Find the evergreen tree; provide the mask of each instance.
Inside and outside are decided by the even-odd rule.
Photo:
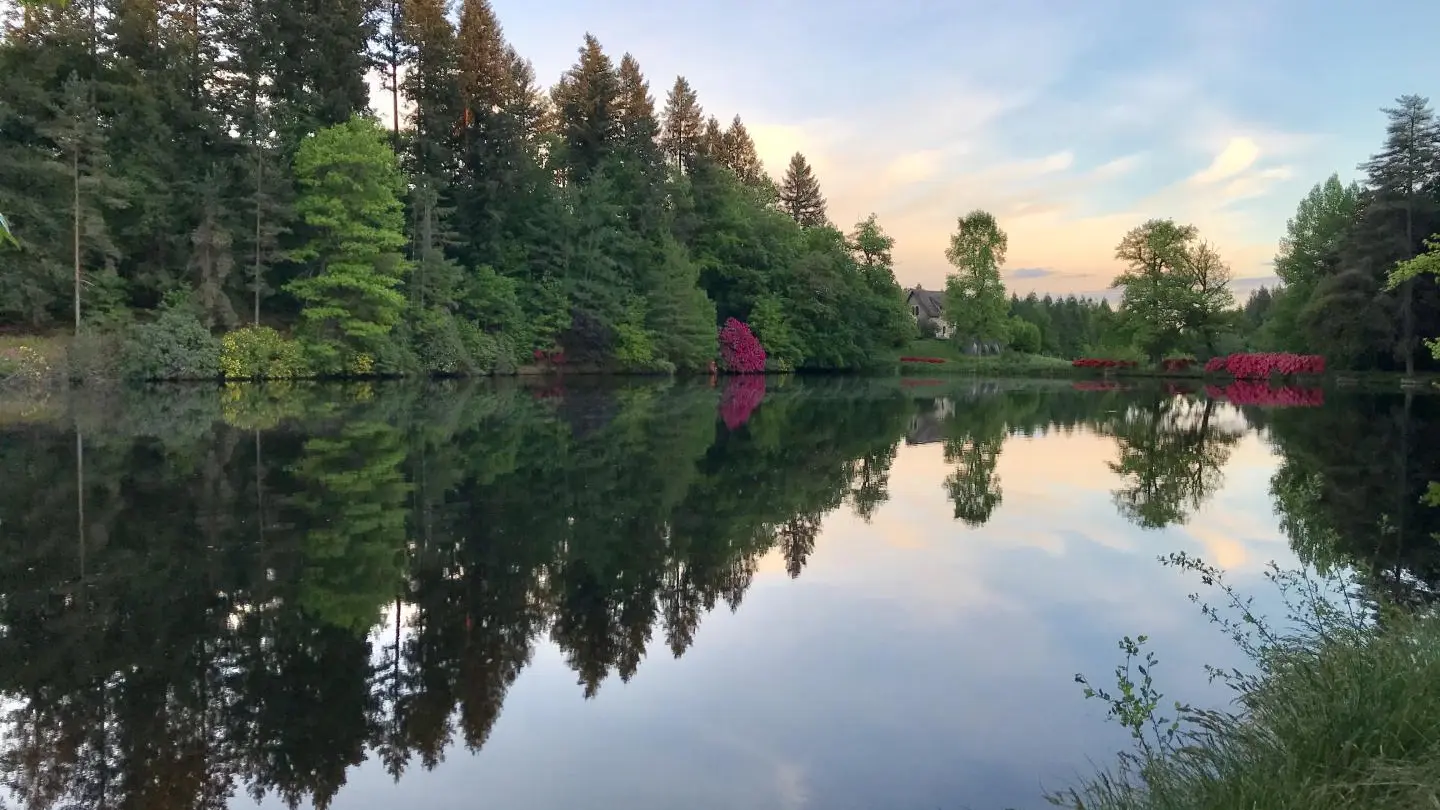
[[[109,157],[97,112],[90,100],[90,84],[73,75],[65,84],[61,103],[47,133],[58,149],[66,166],[67,184],[71,200],[70,216],[73,319],[74,330],[77,334],[81,331],[83,291],[114,277],[114,265],[118,252],[109,234],[105,219],[105,209],[122,207],[126,201],[115,193],[116,185],[108,171]]]
[[[402,71],[408,70],[414,53],[406,33],[405,6],[414,0],[372,0],[370,29],[374,32],[371,47],[372,66],[380,74],[382,90],[389,93],[389,112],[391,117],[393,142],[396,149],[400,149]]]
[[[812,169],[802,153],[797,152],[791,159],[778,193],[781,207],[793,219],[803,227],[819,227],[827,224],[826,203]]]
[[[723,163],[736,174],[742,183],[751,186],[759,186],[768,181],[754,143],[739,115],[736,115],[728,129],[723,133]]]
[[[613,151],[622,137],[622,107],[620,79],[611,60],[594,36],[587,34],[577,63],[562,77],[553,94],[557,117],[557,130],[562,148],[561,161],[570,182],[585,182]]]
[[[1360,236],[1361,260],[1369,259],[1376,274],[1383,276],[1398,262],[1412,258],[1422,250],[1422,240],[1440,226],[1440,209],[1434,193],[1440,188],[1440,128],[1426,98],[1414,95],[1397,98],[1397,107],[1384,109],[1388,118],[1386,142],[1382,150],[1360,166],[1367,174],[1367,186],[1372,195],[1366,206],[1366,229]],[[1423,280],[1413,279],[1400,284],[1398,292],[1398,333],[1395,350],[1397,356],[1403,360],[1406,373],[1413,374],[1415,367],[1417,313],[1417,289]],[[1433,289],[1433,280],[1423,279],[1427,290]]]
[[[369,47],[374,23],[369,0],[330,0],[322,4],[297,3],[292,0],[265,0],[259,17],[271,59],[271,76],[267,90],[274,107],[274,121],[287,155],[294,153],[303,138],[327,126],[347,122],[353,115],[369,109],[369,92],[364,78],[370,63]]]
[[[300,191],[295,210],[313,232],[308,242],[295,252],[294,259],[313,263],[314,274],[291,282],[286,289],[303,303],[302,328],[319,369],[369,373],[389,348],[389,334],[400,321],[405,300],[398,288],[407,268],[400,251],[405,246],[403,205],[404,180],[387,136],[374,120],[357,117],[346,123],[327,128],[305,141],[296,157],[295,168]]]
[[[660,144],[667,158],[684,174],[693,170],[695,161],[700,153],[705,127],[703,112],[698,102],[697,94],[683,76],[678,76],[668,95],[662,118],[662,127],[660,135]]]

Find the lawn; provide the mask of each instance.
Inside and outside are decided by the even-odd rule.
[[[894,358],[903,374],[922,373],[927,375],[940,374],[964,374],[982,376],[1070,376],[1075,373],[1069,361],[1046,356],[1009,352],[1000,355],[976,356],[963,354],[952,342],[934,339],[920,339],[895,352]],[[944,361],[939,363],[925,362],[907,362],[901,358],[932,358]]]

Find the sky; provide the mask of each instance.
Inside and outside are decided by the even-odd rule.
[[[946,245],[959,217],[978,207],[993,212],[1010,238],[1004,277],[1012,292],[1102,294],[1119,270],[1112,253],[1125,232],[1153,216],[1194,224],[1231,264],[1240,296],[1274,277],[1271,263],[1285,224],[1308,189],[1335,171],[1348,181],[1384,137],[1383,108],[1404,93],[1440,96],[1440,54],[1431,25],[1402,23],[1436,19],[1433,0],[1397,0],[1380,8],[1349,0],[1207,0],[1201,4],[1142,0],[889,0],[731,0],[726,3],[666,0],[491,0],[511,43],[532,62],[547,87],[574,62],[584,33],[593,33],[615,59],[628,50],[639,60],[659,107],[677,74],[687,76],[707,114],[744,120],[770,173],[778,178],[797,149],[814,165],[834,223],[846,229],[872,212],[895,240],[896,277],[905,286],[944,287]]]

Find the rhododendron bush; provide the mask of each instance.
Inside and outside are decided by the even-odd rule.
[[[1323,374],[1325,370],[1325,358],[1319,355],[1301,355],[1286,353],[1264,353],[1238,354],[1213,358],[1204,366],[1207,374],[1226,372],[1239,379],[1262,379],[1277,375],[1284,376],[1307,374]]]
[[[944,364],[946,360],[934,357],[925,357],[908,356],[899,358],[902,363],[914,363],[937,364]]]
[[[1268,383],[1246,380],[1239,380],[1224,387],[1214,386],[1206,386],[1206,393],[1210,398],[1226,400],[1237,406],[1286,407],[1317,407],[1324,404],[1323,388],[1306,388],[1289,386],[1271,387]]]
[[[722,363],[725,370],[732,373],[761,373],[765,371],[766,363],[766,354],[763,348],[748,326],[732,317],[726,321],[719,333],[719,339]]]
[[[1133,368],[1139,365],[1136,361],[1095,358],[1081,358],[1072,361],[1072,366],[1078,368],[1099,368],[1103,369],[1120,368]]]
[[[734,431],[745,424],[763,399],[766,389],[766,379],[762,376],[741,376],[729,380],[725,385],[720,406],[720,415],[728,430]]]

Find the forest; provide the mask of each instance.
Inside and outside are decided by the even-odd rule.
[[[771,370],[863,368],[914,337],[890,263],[890,239],[872,216],[845,232],[830,223],[818,179],[801,153],[778,183],[767,176],[741,118],[706,114],[689,82],[678,76],[659,105],[635,56],[611,54],[586,34],[573,67],[544,91],[530,63],[509,45],[487,0],[465,0],[453,21],[444,0],[338,0],[315,5],[269,0],[31,0],[8,6],[0,55],[0,203],[9,236],[0,283],[0,329],[73,331],[77,358],[119,357],[133,376],[209,376],[222,363],[230,377],[295,377],[298,366],[322,375],[492,373],[535,361],[634,371],[703,370],[716,358],[717,327],[733,316],[763,341]],[[371,111],[366,76],[380,74],[394,126],[387,130]]]
[[[741,117],[708,113],[683,75],[658,100],[634,55],[614,56],[585,34],[574,65],[545,90],[528,61],[510,46],[488,0],[464,0],[453,18],[446,0],[340,0],[310,8],[274,0],[24,0],[3,4],[0,118],[0,333],[74,335],[65,358],[72,377],[237,378],[505,373],[526,365],[643,372],[705,371],[717,360],[717,330],[734,317],[758,339],[767,371],[861,369],[884,365],[917,336],[893,269],[893,241],[873,215],[842,230],[831,223],[818,177],[800,153],[777,182],[767,175]],[[994,342],[1020,353],[1160,360],[1254,350],[1325,355],[1332,369],[1427,371],[1437,366],[1428,342],[1440,333],[1440,250],[1427,240],[1440,230],[1440,128],[1426,98],[1405,95],[1389,110],[1385,141],[1348,186],[1334,174],[1302,200],[1274,259],[1280,284],[1236,304],[1228,266],[1194,226],[1156,217],[1129,231],[1116,247],[1118,306],[1103,300],[1007,296],[1002,274],[1008,239],[993,215],[977,210],[959,218],[947,252],[946,310],[961,343]],[[387,129],[374,114],[367,76],[380,76]]]

